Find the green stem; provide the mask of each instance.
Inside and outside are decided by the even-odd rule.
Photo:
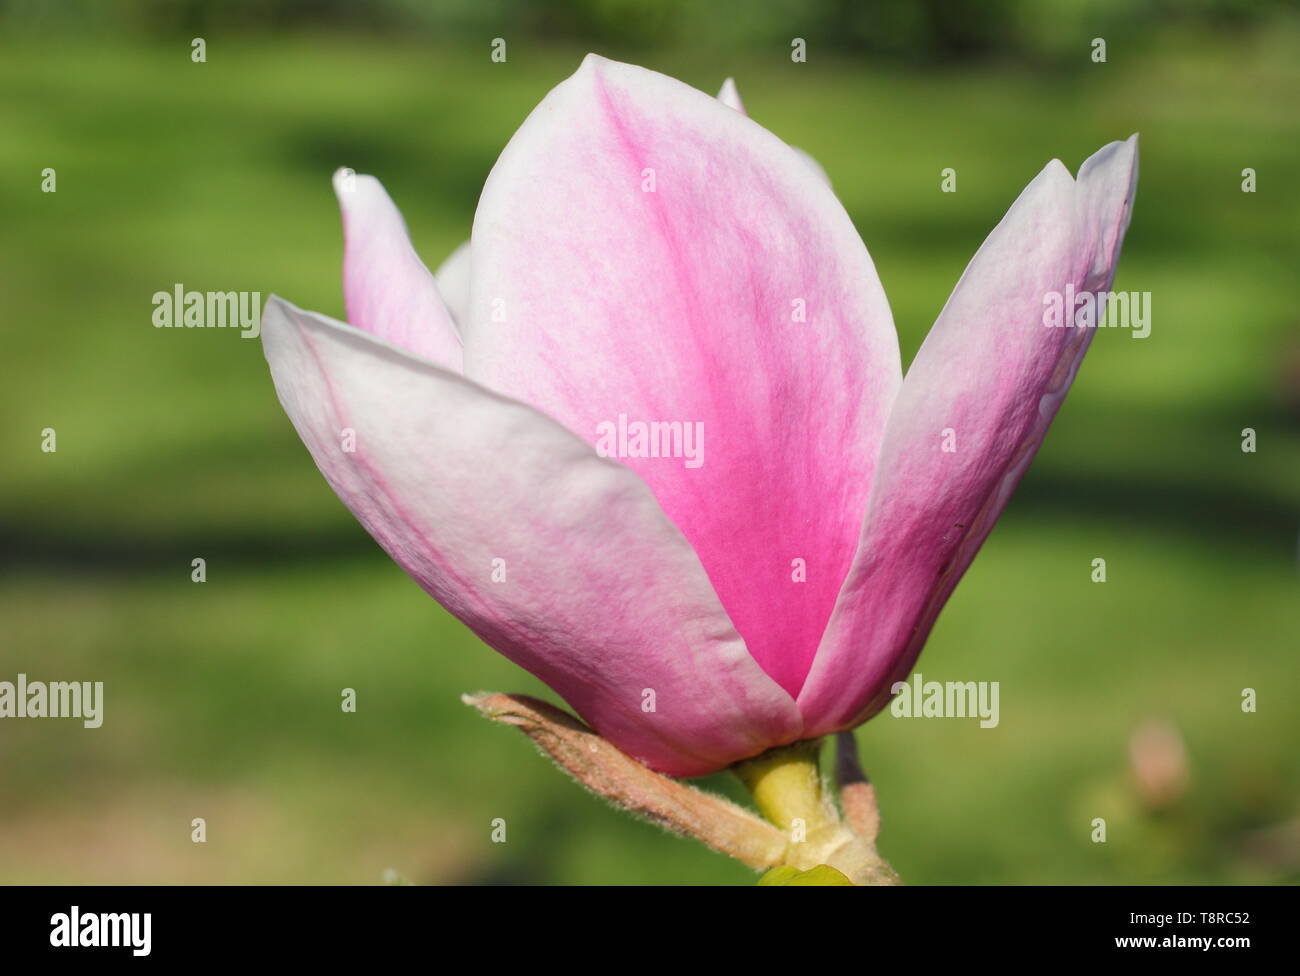
[[[804,871],[823,864],[836,868],[858,885],[886,885],[899,883],[896,873],[877,853],[872,840],[858,836],[841,821],[833,801],[824,788],[818,763],[821,740],[807,740],[775,749],[732,766],[733,770],[749,790],[760,813],[787,834],[788,840],[783,860],[784,864]]]
[[[734,771],[749,790],[760,813],[782,830],[791,831],[799,821],[807,831],[831,825],[839,821],[823,792],[818,759],[821,744],[819,740],[807,740],[772,750],[733,766]]]

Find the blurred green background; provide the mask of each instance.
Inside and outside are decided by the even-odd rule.
[[[339,222],[329,180],[338,165],[379,175],[403,210],[420,253],[433,266],[467,235],[481,181],[524,115],[592,49],[664,71],[710,92],[734,75],[751,116],[820,160],[875,258],[909,360],[970,257],[1022,187],[1055,155],[1072,169],[1106,141],[1142,133],[1137,207],[1115,287],[1153,293],[1150,338],[1103,329],[1037,461],[936,627],[919,667],[927,679],[1001,681],[1001,726],[877,717],[857,733],[882,801],[882,849],[908,883],[1225,883],[1300,879],[1300,603],[1297,573],[1300,488],[1300,315],[1297,304],[1300,24],[1290,3],[965,4],[516,2],[40,3],[0,1],[0,301],[4,367],[0,476],[0,676],[106,681],[105,725],[90,731],[73,721],[0,721],[0,882],[378,882],[387,868],[416,883],[517,881],[579,883],[753,882],[745,868],[609,810],[561,776],[515,732],[484,723],[457,696],[481,688],[555,696],[476,640],[393,566],[329,491],[278,405],[259,345],[227,330],[153,329],[151,295],[173,287],[271,292],[341,318]],[[1167,774],[1134,775],[1133,731],[1152,718],[1166,724],[1145,764]],[[808,63],[790,62],[790,38],[808,39]],[[340,713],[341,688],[358,690],[358,713]],[[958,193],[938,192],[943,167],[958,171]],[[208,843],[190,842],[192,818],[207,818]],[[208,560],[208,582],[190,582],[192,558]],[[57,454],[39,450],[44,427],[57,429]],[[206,39],[207,63],[190,62],[193,36]],[[1108,820],[1108,842],[1089,841],[1095,817]],[[1108,582],[1089,581],[1096,556],[1108,560]],[[1258,171],[1258,193],[1241,192],[1243,168]],[[496,36],[508,40],[507,63],[488,58]],[[43,168],[57,170],[57,193],[40,192]],[[490,843],[496,817],[508,821],[508,843]],[[1258,712],[1241,711],[1244,687],[1258,690]],[[1107,63],[1089,60],[1096,36],[1107,39]],[[1257,453],[1241,452],[1244,427],[1258,431]],[[704,784],[738,797],[726,775]]]

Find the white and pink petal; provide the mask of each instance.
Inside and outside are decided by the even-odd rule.
[[[888,423],[861,542],[799,702],[811,736],[851,727],[873,714],[890,698],[892,685],[910,671],[941,608],[987,536],[1040,445],[1075,376],[1095,329],[1045,325],[1047,302],[1086,290],[1095,292],[1109,289],[1133,202],[1137,165],[1135,137],[1103,148],[1083,165],[1077,182],[1059,161],[1052,161],[1024,191],[972,259],[911,366]]]
[[[601,734],[627,753],[672,776],[702,775],[801,735],[801,719],[792,698],[758,667],[730,622],[689,543],[662,513],[644,482],[620,463],[598,457],[589,445],[531,407],[505,397],[380,339],[272,297],[263,317],[263,344],[281,403],[329,484],[376,540],[426,591],[490,645],[546,682]]]
[[[335,173],[334,184],[343,218],[345,244],[343,277],[345,303],[349,322],[355,327],[397,345],[411,353],[457,371],[462,368],[462,343],[432,276],[414,250],[400,212],[377,179],[344,169]]]
[[[591,56],[574,76],[549,93],[512,139],[487,180],[474,223],[466,374],[492,388],[533,405],[595,445],[605,424],[671,422],[703,426],[704,463],[688,466],[681,457],[625,457],[694,548],[754,659],[792,695],[801,687],[856,547],[885,420],[902,378],[889,307],[868,253],[834,194],[784,142],[723,103],[661,74]]]

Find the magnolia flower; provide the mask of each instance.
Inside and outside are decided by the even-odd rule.
[[[344,171],[335,178],[345,226],[346,325],[272,297],[263,319],[264,348],[281,402],[326,479],[367,530],[426,591],[490,645],[555,689],[603,738],[652,768],[677,777],[707,774],[777,746],[856,727],[879,710],[912,667],[937,615],[998,517],[1071,385],[1093,330],[1044,326],[1045,295],[1108,289],[1128,222],[1136,177],[1136,137],[1106,146],[1083,164],[1077,180],[1055,159],[1027,186],[969,264],[904,378],[889,306],[867,250],[818,167],[745,115],[733,85],[718,100],[658,73],[590,56],[528,116],[494,165],[478,204],[470,243],[431,276],[413,249],[398,211],[376,179]],[[680,431],[697,432],[707,447],[694,467],[675,454]]]

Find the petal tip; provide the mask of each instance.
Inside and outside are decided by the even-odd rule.
[[[603,66],[611,63],[611,60],[593,52],[588,52],[584,57],[580,64],[575,76],[596,72]]]
[[[728,107],[745,114],[745,109],[736,84],[733,77],[727,77],[724,81],[717,97],[719,101]]]
[[[357,173],[349,167],[341,167],[334,172],[331,179],[333,187],[341,209],[346,212],[354,208],[366,198],[375,199],[377,190],[379,196],[387,198],[387,194],[377,178],[370,175]]]
[[[1061,159],[1057,157],[1053,157],[1044,167],[1039,176],[1050,176],[1054,178],[1062,176],[1072,180],[1073,176],[1069,169]]]
[[[265,343],[268,326],[271,330],[278,328],[282,322],[291,316],[296,309],[294,305],[275,293],[271,293],[267,298],[264,304],[261,320],[261,335]]]
[[[350,192],[356,175],[354,171],[348,167],[340,167],[333,172],[331,179],[332,185],[337,196],[341,202],[345,193]]]

